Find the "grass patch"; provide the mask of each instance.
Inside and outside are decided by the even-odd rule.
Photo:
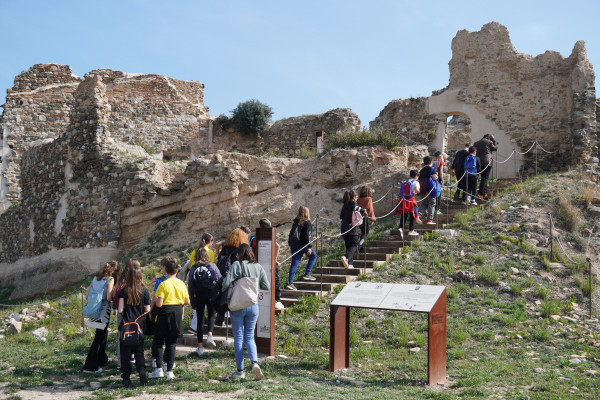
[[[562,193],[556,201],[554,211],[557,223],[563,228],[569,232],[576,233],[580,230],[583,225],[584,220],[580,209],[574,205],[572,203],[570,198]]]
[[[346,127],[343,131],[327,138],[325,151],[327,152],[336,148],[349,149],[364,146],[384,146],[389,150],[402,145],[400,138],[387,130],[377,129],[370,131],[366,129],[357,130],[352,127]]]

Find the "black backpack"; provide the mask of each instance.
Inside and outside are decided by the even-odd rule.
[[[300,228],[296,222],[294,222],[288,236],[288,246],[292,246],[296,245],[300,243]]]
[[[217,267],[223,277],[227,274],[232,263],[232,256],[236,249],[233,247],[228,246],[226,247],[224,246],[221,250],[217,260]]]
[[[216,281],[211,271],[208,267],[206,263],[196,263],[193,268],[194,268],[192,278],[192,285],[196,292],[204,292],[208,290],[212,290],[216,285]]]

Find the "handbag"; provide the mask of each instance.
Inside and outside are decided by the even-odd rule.
[[[259,278],[244,275],[246,263],[242,262],[242,276],[233,283],[233,288],[231,291],[231,296],[228,301],[228,306],[231,311],[241,310],[251,306],[258,302],[258,288]]]

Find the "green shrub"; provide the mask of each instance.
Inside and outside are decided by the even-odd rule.
[[[357,130],[350,126],[348,126],[341,132],[327,138],[325,152],[329,151],[336,148],[348,149],[363,146],[384,146],[388,149],[392,149],[401,145],[400,139],[387,130],[376,129],[372,132],[366,129]]]
[[[553,299],[549,299],[543,302],[542,303],[540,308],[541,316],[544,318],[548,318],[552,315],[558,314],[560,311],[560,304],[557,300]]]
[[[547,299],[550,292],[550,290],[548,287],[544,286],[540,286],[536,289],[535,294],[535,296],[541,299]]]
[[[232,112],[231,122],[237,131],[245,135],[260,134],[266,130],[273,114],[272,108],[255,99],[253,99],[238,104],[238,105]]]
[[[497,271],[487,266],[483,266],[478,268],[476,274],[476,279],[479,281],[488,285],[496,285],[499,280],[499,275]]]

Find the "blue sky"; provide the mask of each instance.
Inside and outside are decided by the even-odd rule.
[[[446,87],[449,79],[448,63],[451,57],[451,41],[458,30],[478,31],[486,22],[497,21],[508,27],[516,51],[535,56],[548,50],[558,51],[565,57],[569,56],[577,40],[585,40],[589,59],[596,66],[600,66],[600,38],[593,18],[599,14],[600,2],[594,0],[548,1],[403,1],[312,0],[298,1],[200,1],[110,0],[96,1],[0,0],[0,26],[3,32],[0,47],[0,104],[4,102],[6,89],[13,86],[14,77],[34,64],[51,62],[70,65],[76,75],[82,76],[92,69],[107,68],[129,72],[154,73],[179,79],[200,81],[205,84],[205,101],[212,115],[228,114],[239,102],[256,98],[274,109],[274,120],[286,117],[319,113],[338,107],[351,107],[366,125],[393,99],[430,95],[432,91]]]

